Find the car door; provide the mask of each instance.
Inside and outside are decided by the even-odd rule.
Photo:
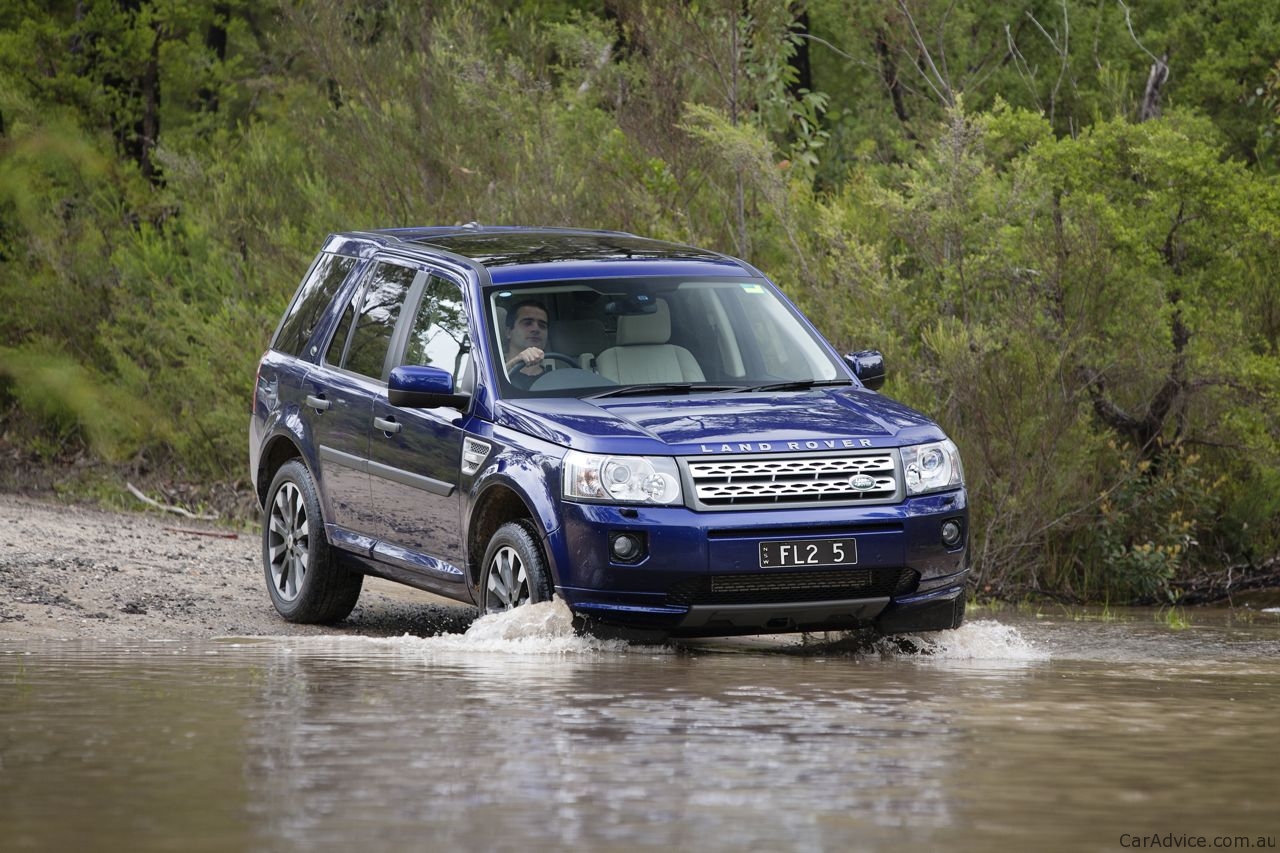
[[[377,557],[452,580],[460,580],[465,561],[461,525],[459,483],[465,414],[454,408],[415,409],[391,406],[384,391],[373,403],[374,428],[369,451],[372,498],[378,538]],[[471,370],[470,336],[462,289],[454,282],[435,274],[425,276],[413,293],[414,314],[405,320],[406,332],[398,337],[398,355],[390,366],[402,364],[432,365],[449,371],[454,377],[454,390],[462,391]]]
[[[323,491],[328,501],[328,522],[342,529],[333,535],[335,542],[360,549],[371,547],[376,537],[377,519],[372,505],[369,475],[369,447],[373,428],[373,401],[380,396],[385,400],[388,356],[405,303],[419,274],[415,268],[381,259],[370,267],[339,325],[324,359],[303,383],[309,387],[303,404],[312,423],[312,431],[317,445]]]

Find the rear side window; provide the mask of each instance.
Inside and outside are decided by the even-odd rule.
[[[379,262],[370,274],[360,315],[356,323],[343,367],[348,370],[373,378],[382,378],[387,354],[406,296],[417,274],[413,268]]]
[[[345,309],[325,356],[325,361],[330,364],[336,365],[340,364],[355,316],[357,305],[354,297]]]
[[[273,345],[274,349],[295,356],[300,356],[330,302],[356,262],[356,258],[323,253],[316,262],[307,278],[300,287],[280,327]]]

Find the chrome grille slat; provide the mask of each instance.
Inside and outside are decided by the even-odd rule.
[[[687,465],[697,501],[708,508],[753,505],[785,506],[818,503],[883,503],[899,498],[898,468],[895,453],[882,452],[833,456],[781,457],[777,458],[689,459]],[[849,481],[858,474],[873,477],[874,485],[868,489],[855,489]]]

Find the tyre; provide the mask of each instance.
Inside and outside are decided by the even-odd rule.
[[[292,459],[279,469],[268,492],[263,521],[263,558],[265,578],[272,601],[277,611],[289,622],[326,624],[340,621],[350,614],[360,594],[364,575],[348,568],[327,541],[315,483],[302,461]]]
[[[550,600],[552,593],[549,571],[532,522],[527,520],[507,522],[499,528],[491,539],[485,554],[480,582],[479,607],[481,615],[509,610],[522,605]]]

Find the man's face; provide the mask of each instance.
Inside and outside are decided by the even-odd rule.
[[[548,320],[546,312],[535,306],[526,305],[519,308],[513,325],[508,333],[509,351],[515,353],[530,347],[545,349],[548,329]]]

